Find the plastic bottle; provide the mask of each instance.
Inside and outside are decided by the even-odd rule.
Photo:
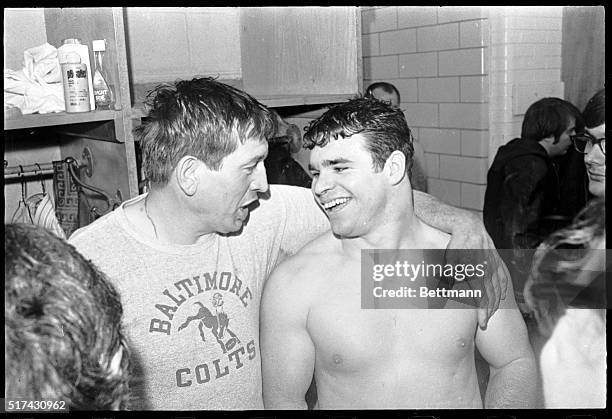
[[[70,38],[63,40],[63,44],[58,49],[58,58],[60,65],[66,62],[67,55],[71,52],[76,52],[80,57],[81,63],[86,65],[87,71],[88,90],[90,93],[90,110],[95,110],[95,99],[93,93],[92,73],[92,68],[90,63],[89,48],[86,44],[82,44],[78,38]]]
[[[92,47],[94,54],[94,66],[95,68],[93,78],[93,90],[95,99],[96,109],[112,109],[114,106],[114,94],[112,85],[110,83],[109,73],[107,69],[107,64],[104,59],[105,49],[105,40],[94,40],[92,43]]]
[[[81,112],[90,112],[90,98],[87,74],[88,74],[86,64],[82,63],[79,54],[75,52],[71,52],[66,55],[64,63],[61,64],[66,112],[72,113]]]

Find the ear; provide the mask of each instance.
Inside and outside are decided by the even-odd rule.
[[[406,174],[405,172],[406,166],[406,158],[404,154],[398,150],[396,150],[390,154],[385,163],[384,170],[391,185],[395,185],[401,182],[404,178]]]
[[[198,169],[200,169],[203,162],[192,156],[185,156],[180,159],[175,170],[176,180],[179,187],[187,196],[193,196],[197,191],[199,184]]]

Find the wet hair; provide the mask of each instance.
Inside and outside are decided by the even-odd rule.
[[[534,255],[530,274],[525,286],[525,299],[530,308],[534,311],[540,331],[547,337],[551,334],[557,322],[563,315],[567,307],[602,309],[606,308],[605,293],[606,259],[605,250],[593,248],[593,244],[605,239],[605,201],[601,199],[594,199],[578,214],[571,225],[554,233],[538,247]]]
[[[375,82],[367,87],[365,95],[373,97],[373,92],[377,89],[381,89],[385,92],[389,94],[395,93],[398,98],[398,102],[402,103],[401,102],[401,97],[399,92],[397,88],[393,84],[386,82]]]
[[[349,137],[356,134],[362,134],[366,140],[366,146],[372,157],[374,169],[380,172],[391,153],[397,150],[401,151],[406,157],[406,173],[410,175],[413,162],[413,139],[411,131],[408,126],[403,111],[379,100],[367,96],[355,98],[331,108],[320,117],[310,123],[304,136],[304,147],[312,150],[315,146],[324,147],[329,141]]]
[[[584,124],[581,112],[571,103],[562,99],[553,97],[548,97],[539,100],[529,106],[526,112],[522,123],[521,138],[527,140],[538,142],[545,138],[552,136],[554,137],[554,143],[557,143],[564,131],[568,128],[571,118],[575,119],[576,131],[582,131]]]
[[[27,224],[5,224],[5,397],[66,402],[66,407],[72,410],[108,410],[127,407],[129,396],[130,359],[126,343],[120,328],[122,308],[118,294],[107,278],[69,244],[41,227]]]
[[[211,170],[218,170],[224,158],[247,140],[264,141],[274,133],[276,128],[276,121],[267,108],[247,93],[210,78],[195,78],[191,80],[183,80],[170,84],[163,84],[158,86],[148,94],[145,103],[149,110],[146,120],[135,129],[135,136],[140,140],[143,156],[143,165],[145,176],[151,183],[164,185],[181,158],[190,155],[202,160]]]
[[[583,114],[584,121],[587,128],[594,128],[601,125],[605,123],[605,88],[598,91],[595,95],[591,97],[584,109]]]

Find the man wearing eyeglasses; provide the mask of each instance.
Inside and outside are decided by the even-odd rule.
[[[605,89],[600,89],[588,102],[583,112],[586,128],[586,132],[572,137],[575,149],[584,155],[584,161],[587,168],[588,181],[588,188],[590,193],[597,197],[605,199],[605,181],[606,163],[605,158],[606,154],[605,141]]]
[[[530,264],[531,252],[524,250],[536,248],[542,240],[555,230],[563,226],[568,220],[560,215],[561,196],[558,168],[554,159],[565,154],[572,143],[570,138],[576,134],[576,127],[583,127],[581,112],[572,104],[564,100],[550,97],[541,99],[531,105],[526,111],[522,125],[521,137],[514,139],[499,149],[488,173],[483,216],[485,225],[495,244],[511,272],[517,303],[524,314],[528,313],[522,293]]]

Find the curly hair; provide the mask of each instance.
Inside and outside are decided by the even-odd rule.
[[[312,150],[315,146],[324,147],[329,141],[352,136],[356,134],[362,134],[366,139],[366,146],[372,157],[374,169],[380,172],[391,153],[397,150],[401,151],[406,157],[406,172],[410,177],[414,153],[412,132],[407,124],[403,111],[388,104],[371,97],[366,96],[353,98],[347,102],[332,107],[317,119],[310,122],[304,135],[304,147]]]
[[[67,243],[41,227],[25,224],[5,224],[5,397],[65,401],[71,410],[108,410],[128,407],[130,363],[128,349],[120,328],[122,309],[118,293],[104,275]]]
[[[212,78],[195,78],[191,80],[181,80],[171,84],[161,84],[147,94],[145,105],[149,110],[146,120],[134,130],[136,138],[140,140],[145,177],[153,184],[167,184],[172,172],[182,157],[191,155],[203,161],[211,169],[218,170],[224,157],[230,154],[241,144],[248,140],[266,141],[276,130],[276,120],[267,108],[248,94],[233,87],[217,81]]]
[[[586,128],[592,128],[596,127],[605,123],[605,88],[600,90],[592,96],[585,107],[583,111],[583,115],[585,122]]]
[[[552,234],[535,252],[529,277],[525,286],[525,299],[530,308],[534,311],[540,330],[544,335],[549,336],[557,322],[569,306],[583,308],[600,309],[605,307],[605,287],[606,265],[605,250],[595,248],[598,243],[605,240],[605,201],[601,199],[594,199],[578,214],[571,225]]]

